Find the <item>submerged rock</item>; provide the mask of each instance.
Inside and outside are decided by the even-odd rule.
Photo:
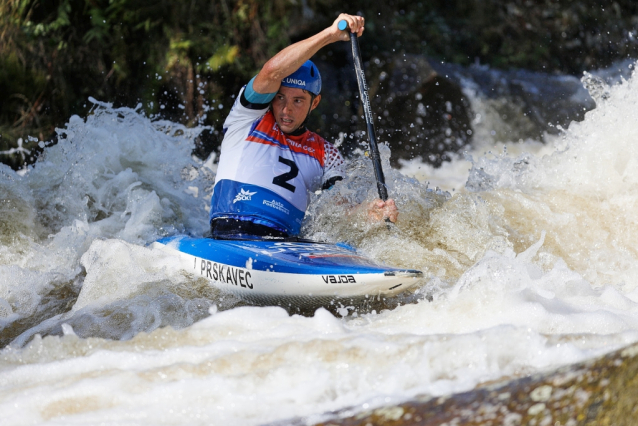
[[[352,408],[334,414],[334,419],[319,424],[327,426],[382,425],[388,426],[415,425],[431,426],[444,424],[461,426],[480,425],[593,425],[634,426],[638,417],[638,343],[596,359],[561,368],[555,371],[518,379],[481,386],[471,391],[440,398],[421,397],[396,405],[378,408],[351,416]]]
[[[424,56],[399,54],[394,56],[376,57],[364,65],[375,128],[379,142],[388,144],[392,151],[392,162],[396,167],[399,158],[408,159],[420,156],[427,162],[437,165],[448,159],[448,153],[460,151],[470,143],[472,134],[470,120],[472,115],[469,102],[463,93],[461,86],[435,72]],[[317,61],[324,81],[323,97],[316,117],[310,117],[310,128],[317,131],[329,140],[336,139],[345,142],[344,149],[346,154],[358,146],[357,141],[366,147],[368,138],[362,131],[366,128],[350,53],[334,49],[332,63]]]

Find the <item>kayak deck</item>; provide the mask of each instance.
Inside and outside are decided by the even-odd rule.
[[[247,240],[177,237],[162,238],[151,246],[179,256],[183,269],[198,277],[203,277],[222,290],[229,292],[249,302],[264,305],[295,306],[330,306],[361,303],[372,299],[397,295],[414,286],[423,275],[420,271],[385,266],[358,254],[356,250],[344,244],[334,244],[295,239],[287,240],[265,239]]]

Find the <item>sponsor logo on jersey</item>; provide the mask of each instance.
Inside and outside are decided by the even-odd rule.
[[[325,140],[316,134],[309,131],[298,137],[289,137],[281,132],[271,111],[269,111],[257,124],[248,135],[246,139],[249,142],[254,142],[275,147],[281,150],[289,150],[296,154],[301,154],[306,155],[315,160],[320,167],[324,167],[324,160]]]
[[[304,80],[295,79],[291,78],[285,78],[284,81],[285,83],[298,85],[300,86],[304,86],[304,88],[306,84]]]
[[[282,212],[289,215],[289,211],[282,203],[275,200],[270,201],[266,200],[264,200],[262,204],[272,208],[273,208]]]
[[[257,193],[255,192],[250,192],[246,190],[242,189],[241,189],[239,193],[237,193],[235,199],[233,200],[233,204],[239,201],[250,201],[252,196],[253,195]]]
[[[315,148],[300,143],[292,140],[288,138],[286,138],[286,140],[290,146],[295,147],[301,149],[310,153],[314,153],[315,152]]]

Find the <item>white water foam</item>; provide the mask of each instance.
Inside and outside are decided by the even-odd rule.
[[[0,410],[5,424],[260,424],[298,417],[312,423],[329,411],[352,407],[353,411],[403,400],[419,394],[444,395],[505,377],[517,377],[590,358],[638,340],[637,168],[638,125],[633,117],[638,101],[637,77],[611,88],[581,123],[574,123],[549,147],[481,156],[472,152],[472,161],[456,160],[438,175],[443,189],[456,188],[450,195],[428,189],[418,180],[387,168],[388,150],[383,150],[390,192],[401,209],[401,219],[395,228],[367,224],[361,210],[345,214],[349,201],[371,200],[375,195],[373,174],[365,157],[351,162],[349,176],[333,190],[313,199],[306,236],[346,240],[375,258],[397,265],[422,269],[428,278],[419,291],[432,297],[385,311],[338,318],[321,309],[311,318],[287,314],[283,309],[223,306],[224,298],[195,279],[175,272],[168,257],[144,246],[166,232],[204,233],[212,173],[189,155],[195,132],[170,123],[154,123],[134,110],[100,106],[85,120],[74,117],[62,132],[67,135],[21,178],[3,167],[0,188],[3,194],[0,255],[0,313],[5,332],[40,309],[52,288],[76,288],[79,294],[67,310],[31,325],[12,345],[0,351]],[[459,187],[459,173],[467,177],[467,188]],[[521,146],[540,147],[536,141]]]

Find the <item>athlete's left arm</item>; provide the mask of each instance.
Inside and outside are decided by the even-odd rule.
[[[322,190],[330,189],[338,181],[342,180],[345,175],[345,161],[336,147],[326,141],[324,148],[324,173]],[[366,216],[369,222],[379,222],[388,219],[395,224],[398,219],[399,212],[394,199],[389,199],[385,201],[380,199],[376,199],[370,203],[357,205],[350,209],[349,214],[353,214],[363,209],[367,210]]]
[[[389,198],[385,201],[380,199],[376,199],[372,202],[367,205],[368,213],[368,220],[372,222],[379,222],[385,220],[387,217],[391,222],[396,223],[398,219],[399,212],[394,200]]]

